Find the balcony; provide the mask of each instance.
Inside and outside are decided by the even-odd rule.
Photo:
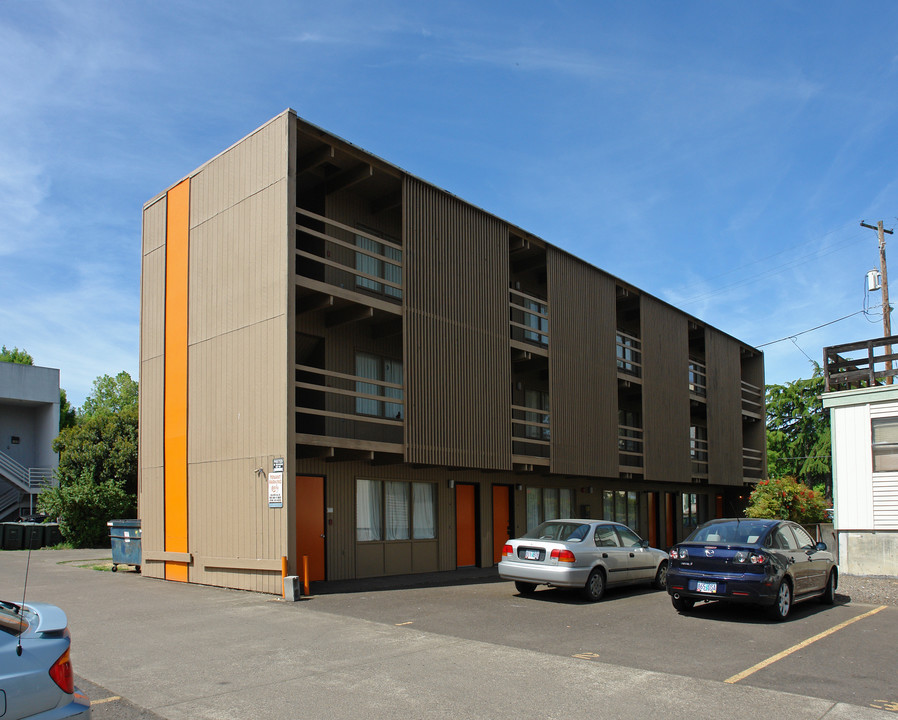
[[[641,342],[638,338],[627,334],[622,331],[618,330],[616,334],[616,359],[618,376],[622,375],[629,379],[642,377],[642,365]]]
[[[758,480],[762,479],[763,473],[763,451],[750,448],[743,448],[743,476],[745,480]]]
[[[742,414],[753,419],[758,420],[762,419],[763,399],[763,389],[744,381],[742,381],[741,386],[742,410]]]
[[[550,431],[550,414],[548,410],[517,405],[512,405],[512,455],[513,463],[517,465],[539,465],[548,466],[550,462],[551,436]]]
[[[641,472],[644,465],[644,429],[637,427],[619,425],[618,447],[619,451],[619,469],[621,473]]]
[[[893,352],[893,346],[898,346],[898,336],[893,335],[888,337],[824,348],[824,366],[825,392],[893,384],[894,379],[898,372],[898,354]]]
[[[333,458],[336,449],[374,453],[402,453],[404,438],[404,393],[402,384],[323,369],[298,363],[295,367],[296,409],[296,440],[298,444],[329,449],[329,455]]]
[[[535,352],[541,355],[546,355],[549,342],[549,327],[548,304],[547,300],[539,298],[511,287],[509,291],[510,330],[511,346],[520,352],[527,353]]]
[[[370,231],[352,227],[297,206],[295,227],[296,239],[296,273],[298,280],[297,310],[317,309],[322,302],[336,308],[347,303],[361,304],[376,311],[400,315],[403,295],[403,253],[401,243]]]
[[[690,394],[694,399],[705,400],[707,396],[707,370],[706,365],[694,358],[690,358],[688,367],[689,387]]]

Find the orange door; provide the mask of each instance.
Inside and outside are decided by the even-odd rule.
[[[493,563],[499,563],[502,558],[502,550],[511,533],[510,500],[510,486],[493,485],[492,504],[493,523],[492,527],[493,539]]]
[[[458,484],[456,488],[456,525],[457,547],[457,567],[463,567],[476,566],[476,513],[475,486]]]
[[[325,507],[324,478],[317,476],[296,476],[296,552],[297,556],[296,571],[299,576],[303,577],[303,557],[308,555],[309,581],[325,581]]]

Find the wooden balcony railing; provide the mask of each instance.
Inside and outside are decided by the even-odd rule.
[[[706,365],[695,359],[690,358],[688,367],[689,379],[689,392],[693,395],[703,398],[707,397],[707,370]]]
[[[509,299],[511,339],[531,343],[541,346],[547,346],[549,342],[549,327],[548,304],[547,300],[536,297],[515,289],[509,289]]]
[[[297,391],[296,412],[298,416],[306,416],[301,427],[297,427],[296,432],[301,434],[396,443],[402,443],[404,434],[404,393],[402,384],[389,382],[297,364],[295,384]]]
[[[630,426],[619,425],[618,445],[619,455],[619,465],[622,470],[631,470],[634,468],[642,468],[644,465],[644,429]]]
[[[638,377],[642,377],[642,364],[641,341],[637,338],[618,330],[616,334],[616,346],[617,368],[618,373]]]
[[[853,343],[827,347],[823,349],[825,391],[834,391],[893,384],[893,380],[898,373],[898,355],[893,351],[898,345],[898,336],[893,335],[888,337]]]
[[[763,403],[763,389],[744,381],[742,381],[741,386],[742,408],[743,413],[760,419],[762,413]]]
[[[296,254],[299,274],[312,280],[348,290],[377,296],[389,302],[400,303],[403,295],[403,257],[402,246],[395,242],[301,208],[297,207],[295,229],[297,233]]]
[[[763,471],[763,451],[751,448],[743,448],[743,476],[747,479],[761,479]]]
[[[512,405],[512,441],[513,455],[540,458],[550,458],[551,439],[550,422],[550,413],[545,410],[516,405]]]

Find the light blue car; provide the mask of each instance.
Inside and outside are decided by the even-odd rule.
[[[89,719],[91,715],[90,700],[74,686],[74,675],[70,655],[71,640],[65,613],[54,605],[42,603],[19,604],[0,600],[0,720],[66,720],[70,718]]]

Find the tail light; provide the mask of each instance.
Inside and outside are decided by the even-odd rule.
[[[74,694],[74,678],[72,664],[70,658],[70,651],[67,649],[55,662],[49,669],[49,675],[62,691],[68,694]]]
[[[689,557],[688,549],[684,548],[672,547],[669,552],[669,558],[672,560],[687,560]]]
[[[560,562],[575,563],[575,558],[573,552],[567,549],[552,549],[550,557]]]
[[[514,552],[513,551],[513,547],[509,544],[505,544],[502,551],[502,557],[509,557],[513,556]]]
[[[737,551],[734,555],[733,559],[735,563],[745,563],[757,565],[762,565],[768,561],[767,555],[761,552],[747,551]]]

